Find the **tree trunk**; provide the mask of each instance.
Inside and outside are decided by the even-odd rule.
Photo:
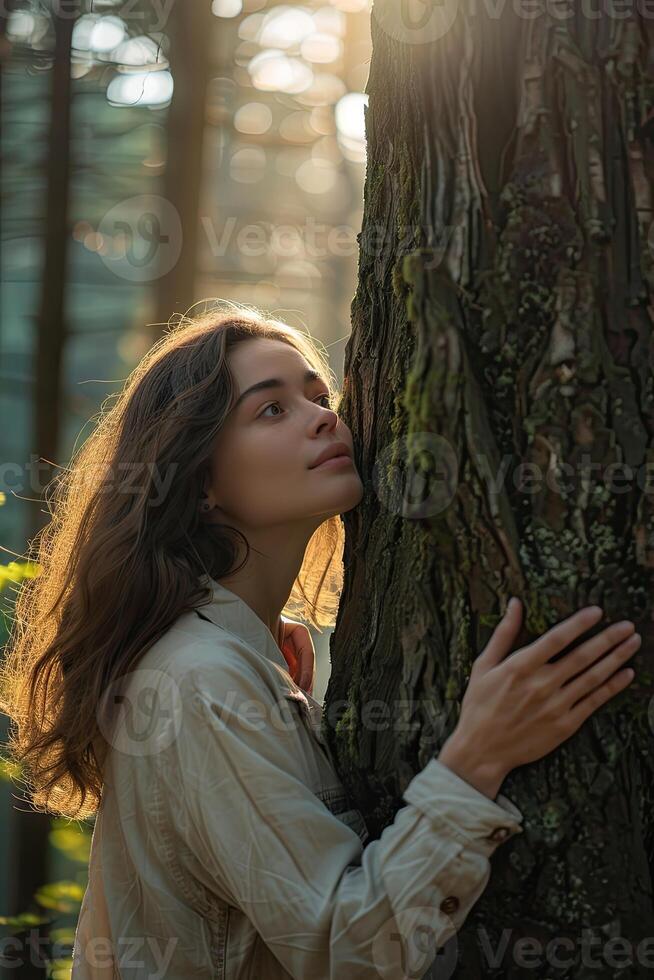
[[[54,41],[48,146],[48,154],[43,164],[47,171],[47,185],[44,222],[43,267],[39,309],[36,325],[36,352],[33,431],[36,451],[43,462],[38,472],[37,488],[32,500],[31,515],[32,535],[45,524],[48,514],[41,497],[46,484],[58,473],[62,409],[62,389],[63,361],[67,330],[65,303],[69,231],[68,222],[70,171],[71,83],[71,46],[74,21],[69,9],[54,2],[52,10]]]
[[[182,236],[178,260],[173,267],[158,279],[156,291],[156,333],[160,336],[173,313],[185,313],[195,299],[194,295],[200,224],[203,149],[206,113],[206,93],[211,71],[210,50],[216,19],[212,14],[210,0],[198,0],[192,4],[175,3],[172,8],[168,28],[171,38],[170,58],[175,87],[167,121],[167,155],[164,190],[164,198],[175,210],[179,218]]]
[[[510,594],[522,598],[525,624],[517,649],[585,605],[600,604],[608,621],[632,618],[643,638],[631,686],[593,715],[572,738],[542,760],[512,771],[501,788],[524,814],[524,832],[494,852],[491,880],[456,937],[459,958],[444,976],[465,980],[498,977],[641,978],[653,964],[654,914],[652,890],[654,817],[652,569],[654,565],[654,393],[652,176],[654,172],[654,85],[648,59],[654,38],[654,12],[625,11],[629,4],[568,5],[504,4],[377,0],[372,11],[373,52],[367,90],[368,157],[357,291],[352,304],[352,333],[345,352],[343,415],[353,433],[357,464],[367,491],[360,506],[346,515],[345,582],[332,647],[332,673],[325,701],[325,733],[338,759],[340,773],[376,839],[403,803],[400,795],[454,729],[472,663],[489,639]],[[541,955],[520,960],[524,936],[541,943]]]
[[[54,4],[52,19],[55,39],[53,57],[50,114],[49,152],[44,164],[47,168],[47,194],[45,204],[43,270],[39,311],[36,324],[36,363],[35,367],[33,440],[38,458],[37,483],[30,506],[31,538],[45,523],[47,513],[42,491],[55,474],[60,449],[63,359],[66,336],[65,285],[67,278],[68,209],[70,169],[71,44],[74,20],[67,8],[61,16],[58,4]],[[35,893],[48,879],[49,836],[51,828],[51,815],[31,809],[29,798],[19,800],[11,809],[10,838],[12,842],[10,877],[10,914],[19,914],[29,910],[40,912],[33,899]],[[18,974],[21,979],[44,977],[47,971],[39,949],[25,955]],[[40,926],[39,935],[44,938],[48,935],[48,926]]]

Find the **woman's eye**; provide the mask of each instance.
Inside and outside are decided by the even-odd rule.
[[[278,402],[274,402],[269,405],[261,412],[259,417],[260,417],[264,416],[265,412],[266,412],[271,408],[279,405],[279,403]]]
[[[326,399],[327,403],[325,407],[331,408],[331,397],[328,393],[324,393],[319,396],[317,400]],[[265,414],[269,409],[280,405],[279,401],[271,403],[261,412],[259,417],[265,416]],[[277,417],[276,415],[267,417]]]

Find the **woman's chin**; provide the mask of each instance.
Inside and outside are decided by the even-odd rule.
[[[341,482],[339,486],[330,488],[329,490],[325,488],[324,498],[329,517],[344,513],[351,510],[355,507],[362,501],[364,494],[364,489],[363,484],[358,475],[354,474],[353,478]]]

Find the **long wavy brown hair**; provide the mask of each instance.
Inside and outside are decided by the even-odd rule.
[[[237,343],[260,337],[282,341],[296,348],[327,382],[333,405],[339,394],[327,358],[313,338],[248,304],[218,304],[193,318],[184,315],[174,326],[169,325],[128,377],[113,406],[103,406],[95,428],[65,469],[45,487],[51,520],[28,544],[40,573],[21,582],[0,675],[0,707],[12,721],[7,749],[17,762],[36,809],[82,820],[97,812],[102,791],[102,766],[107,748],[96,718],[103,694],[116,679],[129,672],[181,614],[212,599],[205,575],[218,579],[236,569],[237,539],[241,538],[249,555],[250,547],[240,530],[204,521],[197,504],[209,473],[212,445],[238,395],[226,356]],[[342,584],[343,524],[338,514],[324,521],[309,541],[300,571],[283,614],[303,618],[317,628],[334,625]]]

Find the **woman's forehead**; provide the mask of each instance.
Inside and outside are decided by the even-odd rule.
[[[273,340],[266,338],[258,338],[237,344],[229,354],[230,369],[240,391],[264,378],[260,371],[266,371],[274,365],[287,371],[306,371],[313,367],[295,347],[282,341]]]

